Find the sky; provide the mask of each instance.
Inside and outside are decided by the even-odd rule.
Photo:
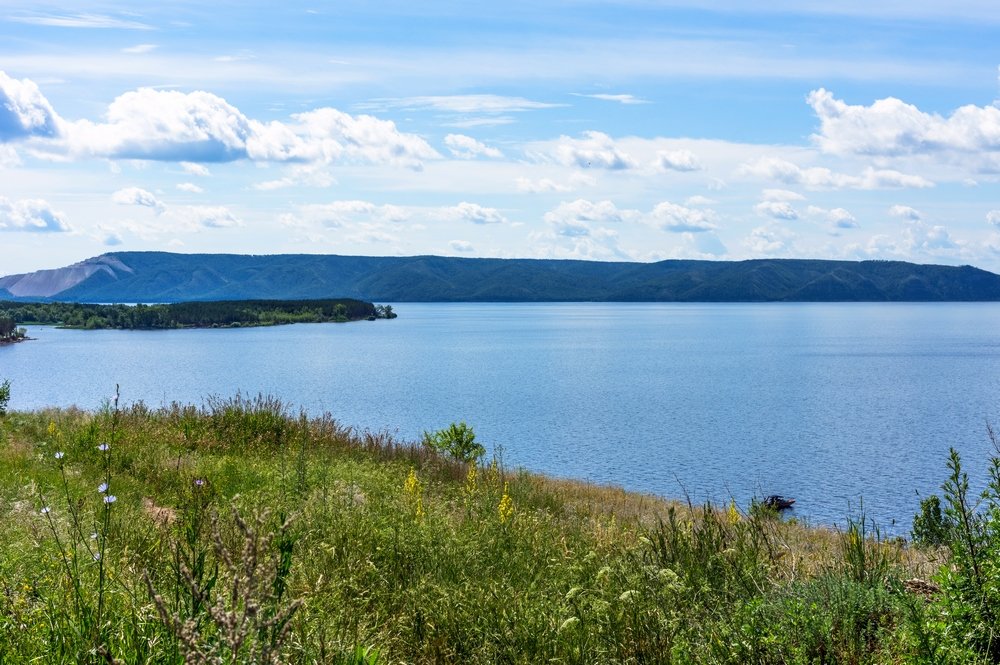
[[[414,255],[652,261],[676,258],[735,260],[758,258],[887,259],[976,266],[1000,273],[1000,15],[994,1],[856,0],[749,3],[744,0],[506,1],[502,3],[365,1],[311,2],[64,2],[0,0],[0,275],[60,267],[108,252],[158,250],[188,253]]]

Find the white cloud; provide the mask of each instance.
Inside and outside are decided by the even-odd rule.
[[[243,222],[225,206],[182,206],[171,210],[172,215],[190,225],[208,228],[227,228],[243,226]]]
[[[917,210],[911,207],[902,205],[893,205],[888,210],[888,214],[892,216],[914,221],[918,221],[922,219],[922,214]]]
[[[433,110],[457,113],[477,113],[498,114],[560,107],[565,105],[533,101],[526,98],[486,94],[476,95],[420,96],[404,98],[377,99],[358,107],[364,109],[377,110],[389,108],[398,108],[416,110]]]
[[[552,156],[560,163],[569,166],[588,168],[593,167],[614,170],[632,169],[638,165],[633,158],[619,148],[611,137],[601,132],[593,131],[585,131],[582,139],[574,139],[567,136],[561,136]]]
[[[764,201],[755,205],[754,209],[759,215],[784,220],[795,220],[799,218],[799,214],[793,206],[786,201]]]
[[[571,202],[562,202],[556,208],[544,214],[544,220],[553,227],[558,235],[569,236],[581,236],[590,235],[590,223],[602,224],[607,223],[618,223],[638,216],[638,211],[632,210],[620,210],[609,200],[593,202],[582,198]]]
[[[789,161],[773,157],[765,157],[741,166],[738,173],[766,178],[792,185],[802,185],[810,189],[854,189],[867,190],[897,188],[922,188],[933,187],[934,183],[920,176],[904,174],[894,170],[867,167],[860,176],[855,176],[836,172],[824,167],[813,167],[803,168]]]
[[[850,154],[894,156],[942,151],[954,151],[967,153],[1000,152],[1000,107],[964,105],[947,117],[923,112],[913,105],[891,97],[875,101],[871,106],[849,105],[835,98],[830,92],[821,88],[810,93],[807,99],[820,119],[820,133],[812,137],[823,151],[838,154]]]
[[[658,151],[653,166],[656,170],[663,171],[673,171],[688,172],[701,170],[703,167],[693,152],[689,150],[675,150],[673,151]]]
[[[624,105],[631,105],[648,104],[648,101],[630,94],[607,94],[603,93],[593,94],[571,93],[575,96],[591,98],[606,101],[611,101],[620,103]]]
[[[474,203],[462,202],[456,206],[444,209],[444,212],[447,217],[461,221],[477,224],[488,224],[507,223],[508,220],[496,209],[484,207]]]
[[[716,215],[710,210],[692,209],[665,201],[656,205],[649,216],[662,230],[678,233],[699,233],[713,230],[717,228],[712,221]]]
[[[50,14],[46,15],[40,14],[20,16],[8,16],[7,20],[15,21],[21,23],[54,27],[96,29],[112,29],[153,30],[153,26],[132,20],[116,18],[111,16],[96,14],[82,13],[78,14]]]
[[[142,54],[151,52],[159,47],[158,45],[152,44],[139,44],[134,46],[120,49],[122,52],[128,54]]]
[[[324,204],[314,204],[298,206],[296,215],[286,214],[280,217],[281,223],[286,226],[297,227],[322,226],[328,228],[338,228],[343,226],[367,224],[396,223],[406,221],[412,217],[411,211],[395,205],[377,205],[371,202],[360,200],[342,200]]]
[[[986,219],[987,223],[1000,227],[1000,210],[992,210],[986,213]]]
[[[326,188],[336,184],[336,180],[323,164],[298,164],[288,168],[285,176],[279,179],[257,183],[253,185],[254,189],[267,191],[296,186],[308,186],[320,188]]]
[[[790,248],[795,235],[777,223],[772,222],[762,226],[754,228],[744,241],[744,245],[753,253],[758,254],[772,255],[787,252]]]
[[[400,132],[392,122],[365,115],[354,116],[328,107],[293,115],[290,122],[261,122],[249,118],[222,98],[204,91],[184,92],[143,88],[120,95],[109,106],[103,122],[84,120],[69,123],[61,121],[33,81],[17,81],[0,72],[0,140],[42,137],[54,140],[34,142],[37,149],[60,155],[183,162],[223,162],[244,159],[258,161],[330,163],[335,161],[394,165],[420,169],[423,160],[441,157],[422,137]]]
[[[0,142],[25,139],[31,137],[55,138],[62,133],[63,122],[34,82],[28,79],[16,80],[0,70]]]
[[[806,199],[806,197],[796,192],[782,189],[763,189],[759,198],[763,201],[802,201]]]
[[[0,144],[0,168],[10,168],[15,167],[21,164],[21,160],[19,154],[13,146]]]
[[[519,191],[531,193],[562,192],[568,192],[585,187],[594,187],[597,183],[597,179],[592,176],[583,173],[577,172],[572,174],[567,182],[558,182],[548,178],[542,178],[535,181],[525,177],[519,177],[515,180]]]
[[[859,224],[854,216],[850,212],[843,208],[836,208],[828,210],[817,206],[809,206],[807,209],[807,214],[812,217],[820,217],[831,223],[835,229],[848,229],[859,228]]]
[[[0,195],[0,231],[27,232],[67,232],[71,230],[61,213],[54,211],[46,201],[39,199],[27,199],[12,201]]]
[[[690,206],[704,206],[713,205],[717,202],[713,199],[700,195],[694,195],[685,199],[685,205]]]
[[[206,177],[211,175],[209,170],[205,165],[188,162],[181,162],[180,165],[183,171],[188,174],[191,175]]]
[[[469,253],[474,251],[474,247],[470,242],[462,240],[453,240],[448,243],[450,247],[454,252]]]
[[[499,149],[489,146],[469,136],[458,134],[448,134],[445,138],[445,142],[453,156],[463,159],[472,159],[478,156],[494,158],[502,158],[503,154]]]
[[[917,222],[910,225],[904,233],[908,247],[913,251],[933,252],[935,250],[947,250],[959,248],[959,244],[952,238],[948,229],[940,225],[930,226]]]
[[[166,210],[166,206],[154,195],[146,190],[136,187],[129,187],[117,191],[112,194],[112,201],[117,204],[122,205],[134,205],[152,208],[159,214]]]
[[[176,187],[179,190],[191,193],[203,193],[205,189],[193,183],[186,182],[177,184]]]

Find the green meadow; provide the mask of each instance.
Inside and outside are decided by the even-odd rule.
[[[996,662],[1000,656],[999,460],[991,460],[992,482],[985,497],[971,496],[957,456],[941,468],[945,488],[938,503],[927,500],[914,528],[917,543],[883,538],[864,515],[845,516],[844,530],[805,526],[758,506],[699,506],[511,469],[499,457],[487,458],[464,424],[430,434],[421,442],[400,441],[385,432],[356,431],[329,418],[293,414],[275,397],[238,397],[153,409],[140,403],[120,408],[116,398],[96,412],[60,409],[0,414],[0,663],[805,663]]]

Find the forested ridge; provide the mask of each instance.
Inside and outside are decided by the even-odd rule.
[[[539,259],[464,258],[431,256],[387,257],[312,255],[177,254],[160,252],[123,252],[106,254],[66,267],[0,278],[0,300],[56,300],[66,302],[175,302],[265,299],[317,299],[333,293],[345,298],[386,302],[551,302],[569,301],[668,302],[869,301],[1000,301],[1000,276],[971,266],[922,265],[898,261],[840,261],[793,259],[762,259],[738,261],[671,260],[650,263]]]

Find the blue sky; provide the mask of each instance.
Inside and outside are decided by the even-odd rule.
[[[197,252],[543,257],[649,261],[671,258],[740,259],[766,257],[894,259],[1000,268],[1000,14],[991,2],[772,2],[764,9],[739,1],[650,0],[475,3],[460,2],[212,3],[21,2],[0,0],[0,275],[56,267],[109,251],[150,250]]]

